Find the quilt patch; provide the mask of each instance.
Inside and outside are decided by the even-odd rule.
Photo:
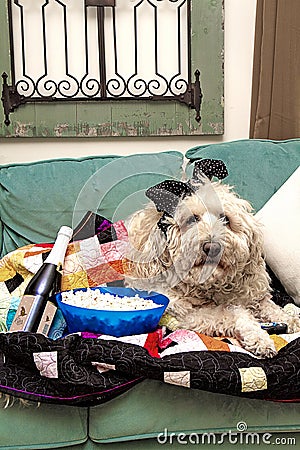
[[[178,371],[170,372],[166,371],[168,372],[164,372],[164,382],[171,384],[172,384],[185,387],[190,388],[190,372],[188,371]]]
[[[51,351],[49,352],[33,352],[33,356],[34,362],[41,375],[50,378],[58,378],[57,359],[57,351]]]
[[[263,369],[264,368],[258,367],[251,367],[247,368],[241,368],[239,369],[241,377],[242,387],[242,392],[250,392],[254,391],[267,389],[267,379],[266,374]]]

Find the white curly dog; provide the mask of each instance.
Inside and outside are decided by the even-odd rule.
[[[212,336],[225,336],[237,338],[244,348],[260,357],[271,357],[276,354],[275,344],[266,331],[262,329],[259,322],[283,322],[287,324],[289,333],[300,331],[300,317],[290,315],[272,301],[270,283],[263,256],[263,245],[261,228],[251,211],[252,209],[248,202],[238,197],[229,186],[218,181],[211,182],[202,172],[203,167],[213,165],[213,160],[205,160],[197,166],[192,180],[185,182],[168,180],[150,188],[145,194],[153,201],[132,216],[127,224],[129,234],[130,250],[128,257],[130,262],[130,270],[126,277],[126,284],[134,288],[160,292],[168,296],[170,300],[168,312],[178,320],[180,327],[200,332]],[[218,174],[226,170],[216,164]]]

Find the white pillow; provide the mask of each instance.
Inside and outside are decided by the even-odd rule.
[[[263,225],[265,254],[267,263],[277,277],[288,293],[294,300],[297,305],[300,305],[300,165],[298,168],[274,195],[270,199],[256,215],[256,216]]]

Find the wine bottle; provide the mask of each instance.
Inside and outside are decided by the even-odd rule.
[[[59,269],[61,268],[65,255],[68,244],[72,236],[73,231],[70,227],[62,226],[58,233],[52,249],[40,268],[29,282],[24,292],[17,311],[9,331],[28,331],[35,332],[37,331],[50,294],[57,281],[59,274]]]

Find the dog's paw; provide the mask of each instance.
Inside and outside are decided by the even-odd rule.
[[[283,309],[284,313],[284,315],[282,318],[282,322],[284,322],[287,324],[288,328],[287,332],[290,333],[295,333],[300,332],[300,318],[299,314],[300,312],[300,308],[295,305],[290,303],[286,305]]]
[[[188,323],[186,321],[187,318],[192,317],[192,310],[193,308],[191,303],[187,301],[182,300],[178,300],[174,301],[171,300],[167,308],[166,312],[170,314],[178,320],[183,327],[187,327]]]
[[[236,322],[235,333],[243,348],[258,357],[263,358],[270,358],[276,355],[277,352],[274,341],[270,338],[269,334],[264,330],[261,327],[257,322],[251,320],[251,318],[240,315]]]
[[[256,356],[262,358],[271,358],[277,354],[277,350],[276,350],[274,342],[265,331],[262,330],[262,333],[257,333],[259,334],[254,333],[250,336],[245,337],[242,342],[243,348],[248,351],[252,353]]]
[[[287,321],[288,333],[295,333],[300,332],[300,321],[299,317],[295,316],[291,316]]]

